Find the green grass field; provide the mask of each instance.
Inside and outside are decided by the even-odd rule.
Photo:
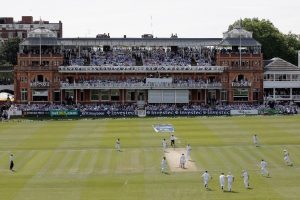
[[[13,121],[1,123],[0,136],[0,200],[72,200],[87,199],[162,200],[169,199],[174,200],[225,199],[248,200],[252,199],[271,200],[295,200],[300,198],[300,116],[259,116],[255,117],[163,118],[82,120],[74,121]],[[160,123],[172,123],[175,128],[175,136],[179,138],[179,147],[184,147],[189,142],[192,147],[192,159],[195,160],[198,172],[172,172],[168,175],[160,173],[160,164],[163,153],[161,146],[161,140],[165,137],[169,140],[169,134],[155,133],[151,125]],[[226,173],[230,171],[235,175],[236,180],[233,185],[234,192],[220,192],[218,176],[222,172]],[[257,165],[263,157],[268,163],[271,178],[262,177]],[[201,175],[206,168],[214,178],[210,183],[211,191],[206,191],[203,186]],[[241,169],[248,169],[250,176],[250,182],[251,190],[245,190],[241,176]],[[283,159],[283,148],[287,148],[294,163],[293,167],[285,166]],[[9,156],[11,152],[15,154],[15,173],[8,171]],[[115,141],[119,136],[121,140],[123,152],[116,152],[114,148]],[[257,133],[262,147],[254,147],[252,143],[252,136]]]

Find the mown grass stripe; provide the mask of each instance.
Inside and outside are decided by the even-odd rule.
[[[31,150],[29,151],[24,151],[24,153],[21,158],[22,159],[15,160],[15,170],[18,171],[20,170],[20,172],[25,164],[26,166],[26,163],[30,162],[30,160],[39,152],[35,150]]]
[[[69,174],[76,174],[78,172],[79,168],[79,166],[83,158],[86,153],[87,150],[78,150],[80,151],[76,151],[76,156],[75,154],[71,160],[69,167],[70,165],[70,167],[68,171]]]
[[[102,174],[106,174],[110,172],[111,166],[111,160],[113,152],[115,153],[115,150],[110,149],[106,149],[104,152],[103,156],[104,158],[101,171]]]
[[[50,168],[53,164],[57,160],[59,155],[62,152],[58,150],[54,151],[52,151],[50,156],[48,160],[41,169],[37,172],[37,176],[43,176],[48,172]]]
[[[99,150],[92,150],[92,155],[90,161],[89,161],[87,166],[85,170],[84,171],[85,174],[90,174],[94,172],[99,155]]]
[[[59,161],[57,166],[53,169],[53,174],[55,175],[59,175],[64,173],[62,172],[64,172],[66,168],[66,164],[71,160],[71,158],[73,151],[66,151],[65,150],[64,155],[60,161]]]
[[[233,147],[225,147],[221,148],[224,156],[225,154],[225,159],[229,161],[232,167],[232,169],[237,168],[243,169],[243,166],[247,165],[247,164],[246,160],[243,159],[237,151],[237,149],[234,145]]]

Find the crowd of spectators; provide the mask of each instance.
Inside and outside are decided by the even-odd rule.
[[[242,54],[258,54],[260,53],[260,49],[258,48],[251,48],[251,47],[247,49],[242,49],[240,50],[236,48],[237,49],[226,49],[224,48],[220,50],[220,53],[223,54],[237,54],[237,55],[241,53]]]
[[[9,78],[1,77],[0,80],[0,85],[12,85],[14,82],[15,81],[11,78]]]
[[[62,53],[64,57],[64,65],[69,66],[137,66],[204,66],[211,66],[215,65],[215,58],[216,50],[208,48],[197,49],[193,48],[179,48],[171,50],[171,48],[164,48],[136,48],[132,49],[126,48],[120,48],[108,49],[104,50],[99,48],[76,49],[64,49]]]
[[[169,111],[192,110],[203,110],[201,111],[208,110],[258,110],[260,114],[264,114],[268,109],[272,109],[276,111],[280,114],[297,114],[299,108],[297,105],[283,104],[277,104],[273,106],[266,104],[256,104],[258,105],[250,104],[240,104],[222,105],[222,104],[211,106],[203,104],[148,104],[144,106],[144,110],[151,111]],[[88,111],[134,111],[140,108],[136,103],[121,104],[119,103],[103,103],[101,104],[79,104],[75,105],[55,104],[24,104],[14,105],[10,108],[12,109],[26,111],[47,111],[59,109],[60,110],[77,110],[81,112]]]
[[[41,55],[51,55],[49,54],[55,55],[59,55],[63,52],[58,48],[54,48],[45,46],[43,46],[41,50]],[[29,49],[26,48],[28,47],[24,47],[24,49],[23,49],[21,54],[19,55],[22,55],[20,56],[29,54],[36,55],[40,55],[40,48],[38,47],[32,47]]]
[[[69,110],[78,109],[77,105],[73,105],[57,104],[16,104],[18,105],[13,105],[12,108],[17,110],[28,111],[47,111],[59,109],[60,110]]]

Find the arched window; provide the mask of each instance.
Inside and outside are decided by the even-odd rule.
[[[37,75],[37,82],[44,82],[44,76],[42,75]]]

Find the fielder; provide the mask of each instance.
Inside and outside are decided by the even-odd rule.
[[[286,164],[286,165],[291,166],[293,166],[293,164],[290,159],[288,151],[286,149],[282,150],[284,151],[284,160]]]
[[[256,147],[259,147],[259,144],[257,135],[255,134],[253,137],[253,142]]]
[[[225,182],[225,177],[224,173],[220,173],[222,174],[219,176],[219,179],[222,192],[223,190],[224,192]]]
[[[205,171],[202,175],[204,183],[204,186],[207,190],[208,188],[208,184],[209,182],[212,178],[208,172],[209,171]]]
[[[185,169],[186,158],[184,154],[182,154],[180,158],[180,165],[179,163],[180,168]]]
[[[119,137],[116,141],[115,146],[115,147],[117,151],[121,151],[121,145]]]
[[[267,162],[262,159],[260,165],[261,169],[261,173],[263,176],[267,176],[268,178],[269,174],[269,173],[267,169]]]
[[[248,189],[249,187],[249,175],[247,171],[245,170],[243,170],[242,173],[242,175],[241,175],[243,179],[245,188]]]
[[[166,142],[165,137],[162,141],[162,143],[163,151],[166,152],[167,146],[167,140]]]
[[[232,190],[232,185],[234,181],[234,177],[231,173],[230,171],[227,176],[228,184],[228,191],[231,192]]]
[[[13,172],[14,172],[14,168],[13,170],[14,166],[14,157],[12,153],[10,156],[10,162],[9,169]]]
[[[191,147],[189,143],[186,148],[186,159],[187,161],[191,159],[190,157],[191,153]]]
[[[167,171],[167,164],[166,157],[163,157],[162,161],[161,162],[161,172],[163,173],[167,173],[166,169]]]
[[[174,135],[171,135],[170,140],[171,145],[174,149],[175,147],[175,139],[176,139]]]

